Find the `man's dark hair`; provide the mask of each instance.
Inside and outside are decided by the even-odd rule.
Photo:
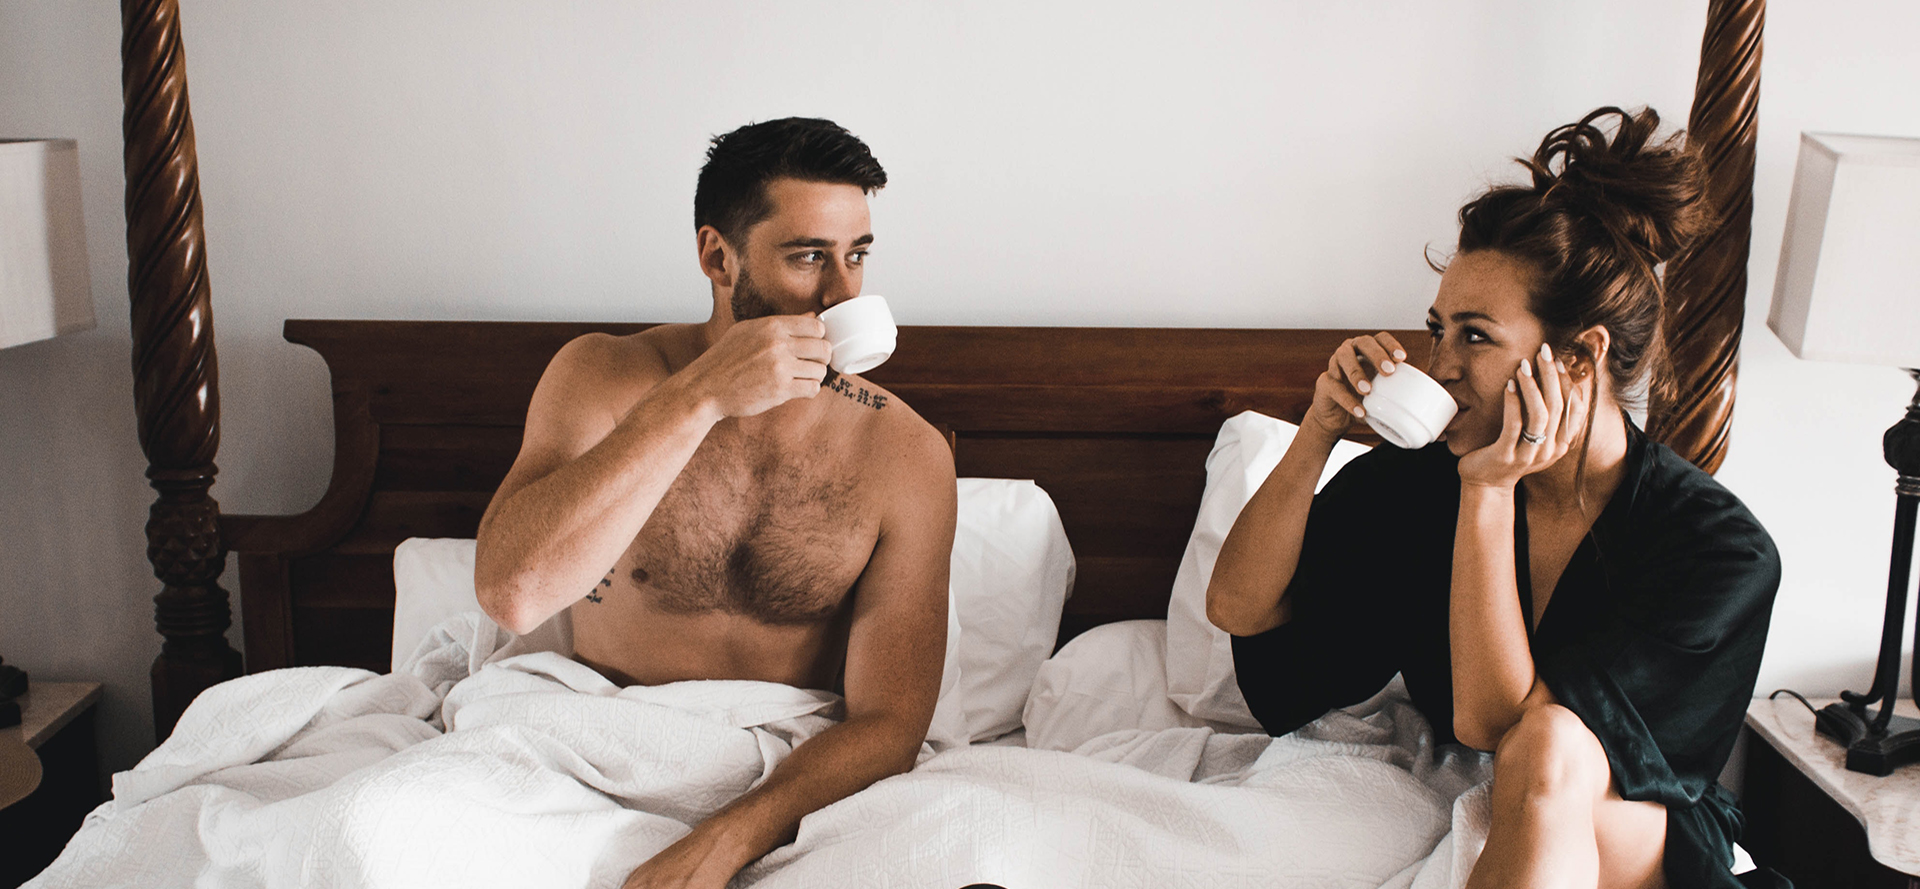
[[[856,185],[869,195],[887,184],[886,173],[862,141],[838,125],[825,119],[787,118],[746,125],[713,139],[697,182],[695,200],[695,228],[711,225],[736,246],[748,228],[770,216],[773,209],[765,191],[768,183],[777,178],[793,178],[807,181]]]

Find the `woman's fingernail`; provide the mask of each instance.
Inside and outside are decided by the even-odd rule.
[[[1506,391],[1510,393],[1516,391],[1516,386],[1514,381],[1510,379],[1506,384]]]
[[[1370,394],[1371,385],[1366,381],[1360,381],[1356,387],[1361,394]]]
[[[1563,360],[1556,358],[1554,362],[1557,370],[1563,374],[1567,372],[1567,368]]]
[[[1395,360],[1405,361],[1407,357],[1406,353],[1402,350],[1397,349],[1392,353]]]
[[[1381,368],[1382,373],[1390,373],[1394,372],[1395,366],[1392,361],[1382,361]]]
[[[1530,376],[1532,375],[1532,370],[1530,362],[1524,358],[1520,364],[1520,370],[1523,375]]]
[[[1365,416],[1364,408],[1360,407],[1356,407],[1351,410],[1356,418],[1364,418]]]

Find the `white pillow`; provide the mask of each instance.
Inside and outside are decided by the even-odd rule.
[[[1070,594],[1076,567],[1063,525],[1051,498],[1032,481],[964,478],[958,480],[959,504],[950,582],[961,629],[958,695],[964,706],[966,728],[972,741],[985,741],[1020,728],[1022,711],[1036,675],[1053,650],[1065,600]]]
[[[1175,705],[1167,696],[1166,667],[1167,622],[1160,620],[1131,620],[1100,625],[1079,634],[1040,667],[1023,713],[1028,748],[1073,751],[1092,738],[1117,731],[1135,729],[1154,731],[1177,727],[1192,727],[1206,724]]]
[[[1071,587],[1074,565],[1062,524],[1050,498],[1030,480],[959,479],[959,513],[950,572],[947,641],[940,696],[927,739],[942,748],[994,737],[1019,727],[1022,708],[1035,673],[1052,650],[1063,605]],[[435,625],[459,613],[479,610],[473,577],[475,540],[410,538],[397,546],[394,557],[396,600],[392,647],[394,668],[406,661]],[[568,628],[561,628],[546,647],[570,653]]]
[[[477,601],[474,577],[475,541],[471,539],[437,538],[409,538],[398,545],[394,553],[395,603],[391,669],[398,671],[434,627],[455,614],[482,610]]]
[[[947,630],[942,677],[935,710],[930,723],[926,739],[933,747],[935,752],[967,745],[971,739],[966,722],[966,708],[961,696],[956,693],[963,671],[961,660],[962,627],[951,581],[948,592]]]
[[[1250,410],[1225,421],[1207,461],[1207,481],[1194,528],[1175,579],[1169,605],[1165,647],[1168,696],[1192,717],[1245,728],[1259,728],[1236,683],[1230,636],[1212,625],[1206,616],[1205,595],[1218,553],[1237,516],[1284,455],[1299,427]],[[1366,446],[1342,439],[1335,447],[1315,489],[1325,485],[1347,462],[1368,450]]]
[[[413,669],[415,659],[432,654],[428,646],[434,628],[457,614],[472,613],[486,621],[486,617],[478,603],[474,580],[475,541],[471,539],[436,538],[408,538],[397,547],[394,556],[396,596],[391,669],[398,673]],[[515,636],[487,620],[487,624],[508,638],[487,656],[487,663],[527,653],[554,651],[570,657],[573,652],[571,613],[564,608],[525,635]]]

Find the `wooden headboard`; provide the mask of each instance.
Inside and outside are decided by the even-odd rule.
[[[869,375],[951,436],[959,475],[1034,479],[1055,499],[1078,562],[1076,590],[1062,623],[1061,641],[1091,626],[1115,620],[1165,617],[1168,595],[1203,492],[1205,458],[1223,420],[1250,408],[1297,422],[1311,401],[1314,382],[1336,344],[1360,331],[1061,328],[906,327],[893,360]],[[337,450],[330,487],[313,509],[298,516],[224,516],[220,530],[239,559],[248,671],[295,665],[338,664],[386,669],[395,600],[391,552],[406,537],[472,537],[484,509],[519,448],[528,401],[548,360],[565,342],[588,331],[631,332],[643,326],[565,323],[292,321],[286,323],[286,338],[318,350],[332,371]],[[1429,344],[1421,331],[1398,331],[1419,362]]]
[[[152,671],[155,723],[163,737],[198,691],[241,672],[241,659],[224,638],[231,621],[228,594],[219,584],[229,547],[240,552],[249,664],[255,670],[295,663],[382,664],[390,619],[392,544],[409,535],[468,535],[517,444],[519,419],[540,369],[562,342],[595,325],[291,321],[287,337],[320,350],[333,372],[338,441],[334,477],[320,505],[300,517],[223,516],[210,495],[219,436],[218,375],[178,0],[122,0],[125,163],[133,362],[140,439],[157,497],[147,529],[149,558],[161,583],[155,620],[165,642]],[[1065,634],[1104,620],[1150,615],[1161,608],[1199,494],[1207,445],[1222,419],[1247,406],[1297,419],[1309,382],[1343,331],[918,328],[903,331],[900,354],[873,377],[954,433],[962,474],[1033,477],[1053,493],[1073,538],[1082,571]],[[1688,139],[1705,154],[1719,225],[1697,248],[1669,264],[1667,334],[1681,387],[1677,400],[1652,405],[1648,431],[1711,472],[1725,456],[1744,306],[1764,0],[1709,0]]]

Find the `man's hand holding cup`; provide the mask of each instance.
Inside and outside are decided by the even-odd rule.
[[[826,328],[812,313],[801,315],[773,315],[734,323],[710,348],[686,368],[687,384],[705,404],[710,404],[722,418],[755,416],[793,399],[809,398],[818,393],[828,368],[832,349],[825,338]]]

